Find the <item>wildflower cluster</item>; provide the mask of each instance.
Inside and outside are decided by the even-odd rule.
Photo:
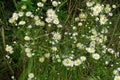
[[[63,21],[59,19],[59,8],[58,8],[61,3],[62,2],[55,1],[51,1],[51,5],[52,7],[46,9],[45,6],[47,1],[46,0],[42,0],[36,4],[37,7],[35,11],[33,11],[27,10],[28,6],[27,5],[23,5],[20,10],[13,13],[11,18],[9,19],[9,23],[13,24],[11,25],[17,27],[16,34],[18,35],[16,39],[18,44],[19,46],[20,44],[21,53],[22,57],[25,53],[25,58],[28,60],[34,59],[37,62],[35,63],[40,62],[34,66],[36,66],[39,64],[53,63],[54,64],[56,63],[62,67],[72,68],[81,67],[81,66],[85,68],[88,63],[89,65],[89,61],[105,67],[109,65],[113,65],[113,63],[109,63],[114,60],[112,59],[117,59],[119,56],[119,52],[116,52],[114,49],[107,47],[107,40],[108,40],[107,36],[108,30],[110,26],[112,23],[109,19],[112,15],[113,17],[112,9],[116,8],[115,4],[112,7],[108,4],[106,5],[92,1],[87,1],[86,4],[86,10],[81,9],[78,16],[77,14],[76,16],[73,23],[68,26],[69,25],[63,25],[65,24],[61,22]],[[115,76],[115,80],[119,80],[120,78],[118,69],[114,71]],[[6,46],[6,51],[13,54],[13,50],[12,46]],[[33,79],[35,75],[33,73],[29,73],[28,76],[28,80],[29,80]],[[120,62],[116,62],[115,65],[118,65]]]

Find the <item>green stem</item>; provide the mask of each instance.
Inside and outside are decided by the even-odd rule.
[[[17,9],[17,5],[16,0],[13,0],[13,2],[15,6],[16,10]]]

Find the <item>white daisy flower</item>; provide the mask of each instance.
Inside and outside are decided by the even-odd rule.
[[[91,35],[90,38],[92,41],[96,40],[97,36],[98,35]]]
[[[95,48],[91,47],[85,49],[90,53],[95,53]]]
[[[76,17],[75,20],[77,22],[81,19],[78,17]]]
[[[28,11],[27,13],[26,11],[26,16],[28,17],[32,15],[32,12]]]
[[[31,53],[31,49],[29,48],[25,48],[25,52],[27,53]]]
[[[20,20],[19,25],[25,25],[27,23],[25,21],[21,21]]]
[[[97,60],[100,59],[100,55],[96,53],[91,55],[93,56],[92,57]]]
[[[109,13],[111,10],[110,5],[106,5],[105,10],[106,13]]]
[[[93,7],[93,11],[99,14],[102,10],[103,9],[101,5],[99,4],[98,4]]]
[[[83,62],[79,59],[78,59],[74,61],[74,65],[77,66],[78,66]]]
[[[28,76],[28,77],[32,79],[33,77],[34,79],[34,74],[33,73],[29,73]]]
[[[69,66],[73,67],[73,61],[71,59],[67,58],[68,59],[64,59],[62,63],[64,64],[62,65],[69,67]]]
[[[41,22],[40,20],[36,20],[35,23],[36,26],[40,26]]]
[[[43,7],[45,5],[41,2],[38,2],[37,5],[39,7]]]
[[[93,12],[94,17],[95,16],[98,16],[100,14],[97,12]]]
[[[58,6],[58,2],[56,1],[52,1],[52,4],[54,7]]]
[[[24,14],[24,12],[20,11],[18,14],[19,17],[22,17]]]
[[[80,57],[81,61],[85,61],[86,59],[86,57],[84,56],[82,56]]]
[[[29,36],[25,36],[24,38],[27,42],[28,40],[29,42],[30,38]]]
[[[23,10],[27,8],[26,4],[25,6],[24,4],[21,8],[22,10],[23,8]]]
[[[59,21],[60,20],[57,19],[53,20],[53,23],[57,25],[58,23],[59,25]]]
[[[118,75],[119,73],[119,71],[118,70],[114,70],[113,73],[114,75]]]
[[[117,70],[120,71],[120,67],[118,67]]]
[[[81,26],[84,25],[80,22],[79,21],[78,26]]]
[[[39,60],[42,64],[45,60],[45,58],[44,57],[40,57]]]
[[[61,38],[61,34],[58,32],[54,32],[53,35],[53,39],[56,40],[60,40]]]
[[[90,43],[90,47],[95,47],[96,43],[95,41],[91,41]]]
[[[32,58],[32,53],[28,52],[30,53],[26,53],[26,56],[30,58],[31,56]]]
[[[14,20],[18,20],[18,14],[17,13],[13,13],[12,17]]]
[[[96,3],[92,1],[92,2],[89,1],[85,4],[89,7],[93,6],[94,3]]]
[[[50,53],[46,53],[43,55],[47,58],[51,57],[50,56]]]
[[[109,13],[109,16],[113,16],[113,13]]]
[[[79,43],[77,43],[76,46],[78,49],[82,49],[83,48],[83,44]]]
[[[54,16],[55,15],[55,11],[52,9],[48,9],[47,12],[47,16],[50,17]]]
[[[34,20],[37,21],[39,20],[39,16],[35,15],[37,16],[34,16]]]
[[[112,8],[116,8],[116,5],[112,5]]]
[[[53,20],[58,19],[58,16],[56,14],[51,17]]]
[[[52,21],[53,20],[49,17],[48,17],[44,20],[48,23],[51,23]]]
[[[32,25],[28,25],[28,28],[32,28]]]
[[[56,52],[57,51],[57,47],[52,47],[52,49],[51,47],[52,51]]]
[[[116,76],[115,75],[114,80],[120,80],[120,76]]]
[[[104,17],[105,18],[100,18],[100,22],[101,26],[103,24],[107,24],[105,23],[109,20],[108,19]]]
[[[10,53],[13,53],[13,49],[12,46],[6,45],[6,46],[5,50]]]
[[[14,23],[15,21],[15,19],[11,18],[9,19],[9,23]]]

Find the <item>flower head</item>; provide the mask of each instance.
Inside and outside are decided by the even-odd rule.
[[[54,32],[53,35],[53,39],[56,40],[60,40],[61,38],[61,34],[58,32]]]
[[[68,67],[69,66],[73,67],[73,61],[71,59],[67,58],[68,59],[64,59],[62,63],[63,63],[63,65]]]
[[[99,4],[98,4],[94,6],[93,9],[93,13],[96,13],[96,15],[100,13],[102,11],[103,7]]]
[[[109,13],[111,10],[110,5],[106,5],[105,10],[106,13]]]
[[[28,40],[29,42],[30,38],[29,36],[25,36],[24,38],[27,42]]]
[[[58,2],[56,1],[52,1],[52,4],[54,7],[58,6]]]
[[[6,46],[5,50],[10,53],[13,53],[13,49],[12,46],[6,45]]]
[[[92,47],[87,48],[85,49],[90,53],[94,53],[95,51],[96,50]]]
[[[41,2],[38,2],[37,5],[39,7],[43,7],[45,5]]]
[[[27,23],[25,21],[21,21],[20,20],[19,25],[25,25]]]
[[[77,66],[78,66],[83,62],[79,59],[78,59],[74,61],[74,65]]]
[[[55,11],[52,9],[48,9],[47,12],[47,16],[50,17],[54,16],[55,15]]]
[[[82,56],[80,57],[81,61],[85,61],[86,59],[86,57],[84,56]]]
[[[33,73],[29,73],[28,76],[28,77],[32,79],[33,77],[34,79],[34,74]]]
[[[120,80],[120,76],[116,76],[115,75],[114,80]]]
[[[96,53],[91,55],[93,56],[92,57],[97,60],[100,59],[100,55]]]
[[[45,60],[45,58],[44,57],[40,57],[39,60],[42,64]]]

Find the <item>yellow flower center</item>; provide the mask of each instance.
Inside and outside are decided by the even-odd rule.
[[[102,19],[102,22],[105,23],[107,21],[104,19]]]
[[[49,14],[52,15],[53,13],[54,12],[50,11]]]
[[[8,51],[11,51],[11,49],[12,48],[8,47]]]
[[[59,38],[59,34],[55,34],[55,38],[58,39]]]
[[[116,78],[115,80],[120,80],[120,78]]]
[[[48,18],[48,22],[51,22],[51,20],[52,19]]]
[[[96,11],[99,11],[99,8],[97,6]]]
[[[69,59],[68,61],[67,59],[66,64],[70,64]]]
[[[95,59],[98,59],[99,57],[100,56],[95,56]]]
[[[76,62],[76,64],[80,64],[80,62]]]

